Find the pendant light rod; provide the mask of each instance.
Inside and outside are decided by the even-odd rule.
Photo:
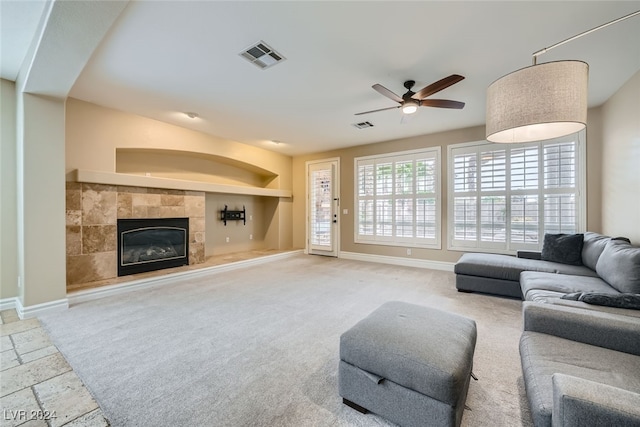
[[[637,15],[640,15],[640,10],[629,14],[619,18],[586,31],[566,39],[548,47],[542,49],[532,54],[533,65],[537,65],[537,57],[542,54],[547,52],[552,49],[559,46],[596,31],[606,27],[617,23]]]

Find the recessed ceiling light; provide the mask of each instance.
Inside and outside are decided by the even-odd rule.
[[[188,117],[192,119],[198,118],[199,116],[199,114],[194,112],[185,112],[184,114]]]

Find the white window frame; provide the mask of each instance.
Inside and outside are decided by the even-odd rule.
[[[442,211],[441,205],[442,195],[441,172],[441,146],[412,150],[359,157],[354,158],[354,243],[366,244],[436,249],[441,249],[442,219],[441,221]],[[392,219],[393,227],[392,236],[385,236],[377,235],[375,221],[373,227],[374,231],[373,235],[367,235],[359,234],[360,228],[359,221],[360,217],[359,170],[359,165],[373,164],[375,169],[376,164],[420,159],[430,158],[435,160],[434,173],[433,196],[435,200],[435,238],[428,238],[401,236],[396,235],[396,222]],[[420,198],[420,194],[416,194],[416,183],[413,179],[413,193],[400,195],[395,193],[396,189],[396,174],[392,172],[392,194],[384,197],[394,199],[392,210],[395,213],[395,198]],[[375,201],[377,197],[374,190],[374,195],[361,198]],[[413,220],[414,231],[416,224],[414,215]],[[375,210],[373,215],[375,220]],[[374,186],[376,181],[374,177]]]
[[[537,142],[516,144],[497,144],[486,141],[476,141],[467,143],[448,145],[447,150],[448,185],[447,192],[447,249],[454,251],[479,251],[491,253],[514,254],[519,250],[541,250],[544,234],[544,227],[538,227],[538,240],[537,244],[516,243],[510,242],[508,233],[504,243],[484,242],[480,240],[480,225],[476,227],[477,237],[475,241],[467,241],[455,240],[454,206],[455,196],[461,197],[455,191],[454,149],[458,155],[465,152],[476,153],[489,149],[498,149],[503,148],[508,150],[532,147],[540,147],[566,142],[576,142],[576,171],[575,175],[576,183],[575,188],[576,206],[578,211],[576,215],[576,232],[583,232],[586,228],[586,214],[587,210],[586,197],[586,134],[584,130],[574,134],[559,138]],[[544,194],[554,193],[553,189],[545,189],[541,185],[536,191],[520,190],[515,194],[535,194],[542,200]],[[538,204],[538,216],[543,218],[544,212],[543,202]],[[480,186],[478,182],[476,193],[478,200],[484,193],[479,190]],[[508,229],[510,215],[510,207],[507,200],[507,210],[509,216],[506,220]],[[541,180],[543,162],[539,160],[539,175]],[[502,192],[508,195],[513,195],[512,190],[508,189]],[[477,222],[481,219],[480,211],[476,210]],[[510,169],[508,165],[506,172],[509,176]],[[541,226],[543,220],[539,220]]]

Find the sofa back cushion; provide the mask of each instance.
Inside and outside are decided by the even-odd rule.
[[[620,292],[625,293],[640,293],[640,247],[636,247],[624,240],[611,239],[606,245],[596,264],[596,271],[600,277]]]
[[[610,238],[609,236],[605,236],[598,233],[590,232],[584,232],[584,239],[582,251],[582,263],[586,266],[595,271],[598,260]]]

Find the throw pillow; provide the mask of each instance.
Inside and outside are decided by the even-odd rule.
[[[550,261],[573,265],[582,265],[582,251],[584,238],[584,234],[545,234],[543,244],[541,255],[542,260]]]
[[[620,308],[640,310],[640,294],[624,293],[619,294],[593,293],[583,293],[579,292],[564,295],[560,298],[568,300],[582,301],[589,304],[596,305]]]
[[[596,271],[599,276],[617,290],[624,293],[640,293],[640,247],[636,247],[624,240],[611,239],[607,244],[604,250],[598,260],[596,267]]]

